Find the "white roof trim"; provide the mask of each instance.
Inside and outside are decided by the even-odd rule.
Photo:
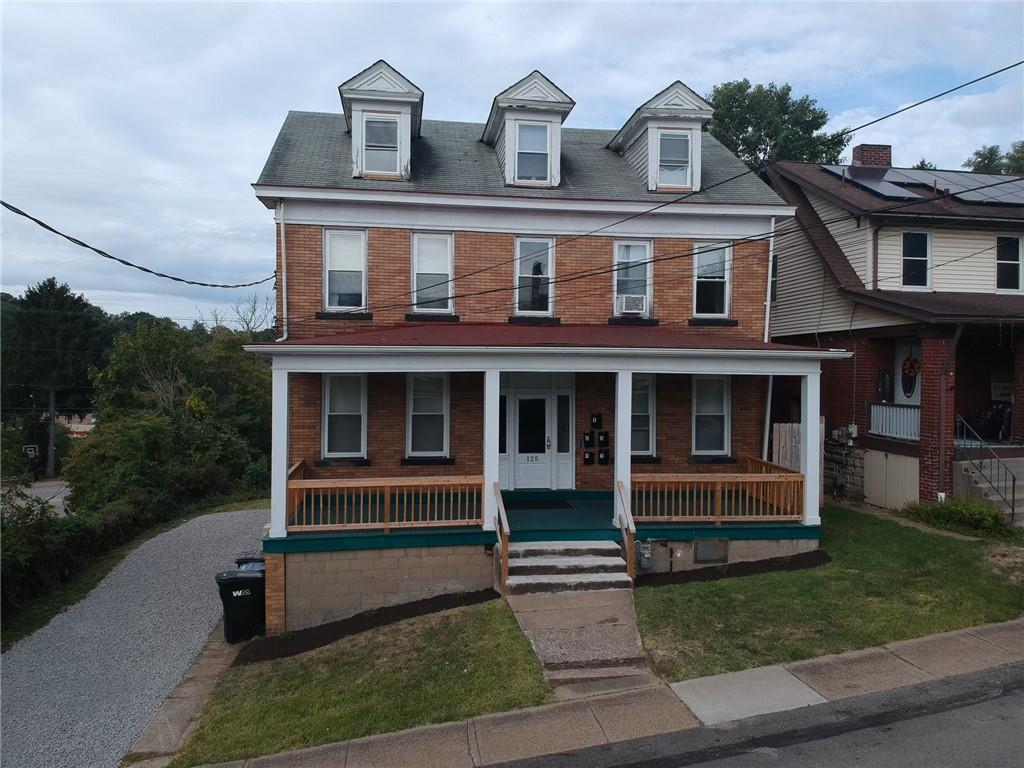
[[[696,121],[703,123],[711,119],[714,110],[713,106],[682,82],[677,80],[636,109],[624,125],[608,144],[609,149],[621,152],[631,145],[636,135],[649,119],[674,119]]]
[[[424,92],[387,62],[381,59],[338,86],[347,124],[351,131],[352,121],[351,101],[361,99],[385,101],[409,102],[413,103],[411,128],[413,137],[419,137]]]
[[[575,105],[575,101],[538,70],[535,70],[496,96],[492,103],[491,109],[482,136],[482,141],[493,146],[501,126],[501,117],[504,111],[511,108],[556,113],[563,122]]]

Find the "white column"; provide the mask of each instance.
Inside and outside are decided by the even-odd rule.
[[[616,375],[616,393],[614,417],[614,480],[613,485],[614,509],[616,517],[622,508],[622,503],[618,490],[618,483],[622,483],[626,499],[630,499],[631,454],[632,390],[632,371],[618,371]]]
[[[485,370],[484,375],[483,473],[484,481],[483,496],[484,528],[491,531],[496,527],[497,503],[493,485],[499,481],[499,416],[500,374],[498,370]]]
[[[272,435],[271,458],[271,516],[270,537],[286,537],[288,453],[289,404],[288,384],[288,371],[276,369],[272,370]]]
[[[804,375],[801,380],[800,467],[805,479],[804,498],[804,525],[819,525],[821,521],[819,503],[822,466],[821,465],[820,446],[822,437],[820,427],[820,372]]]

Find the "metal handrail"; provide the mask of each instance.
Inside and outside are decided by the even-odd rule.
[[[635,580],[636,573],[635,564],[635,535],[636,529],[629,502],[625,490],[623,481],[619,480],[617,484],[617,490],[621,504],[621,510],[616,516],[616,521],[621,533],[626,556],[627,572],[631,580]]]
[[[493,485],[493,491],[496,497],[498,515],[497,519],[496,532],[497,541],[500,547],[501,557],[500,586],[501,595],[506,598],[508,591],[507,587],[509,568],[509,541],[511,529],[507,518],[500,487],[500,483],[496,481]]]
[[[1015,474],[1003,460],[992,448],[967,422],[962,416],[956,415],[956,436],[957,444],[954,450],[961,460],[967,460],[1009,508],[1011,519],[1015,521],[1016,509],[1016,489],[1017,479]],[[980,450],[989,454],[979,460],[970,454],[970,450]],[[1005,485],[1009,485],[1010,493],[1009,498],[1002,489]],[[969,439],[973,445],[967,446],[961,444]]]

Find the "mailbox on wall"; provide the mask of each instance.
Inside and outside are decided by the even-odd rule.
[[[583,456],[583,463],[586,465],[590,465],[594,464],[594,451],[584,451]]]
[[[609,453],[608,449],[600,449],[598,452],[598,463],[603,465],[605,464],[609,464]]]
[[[591,428],[595,430],[600,430],[602,426],[602,413],[593,413],[591,416]]]
[[[583,436],[583,448],[590,448],[594,447],[595,441],[595,432],[591,430],[584,433]]]
[[[609,431],[602,431],[598,433],[598,447],[609,447]]]

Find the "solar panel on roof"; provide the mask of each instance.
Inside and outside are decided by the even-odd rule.
[[[851,166],[821,166],[826,170],[883,197],[901,199],[913,199],[924,195],[907,188],[907,185],[930,187],[942,192],[948,189],[950,194],[966,202],[995,203],[1024,205],[1024,176],[1011,181],[1007,175],[937,170]]]
[[[915,199],[919,197],[917,193],[887,181],[884,173],[878,173],[879,169],[865,169],[861,166],[821,166],[825,170],[883,197],[899,199]]]

